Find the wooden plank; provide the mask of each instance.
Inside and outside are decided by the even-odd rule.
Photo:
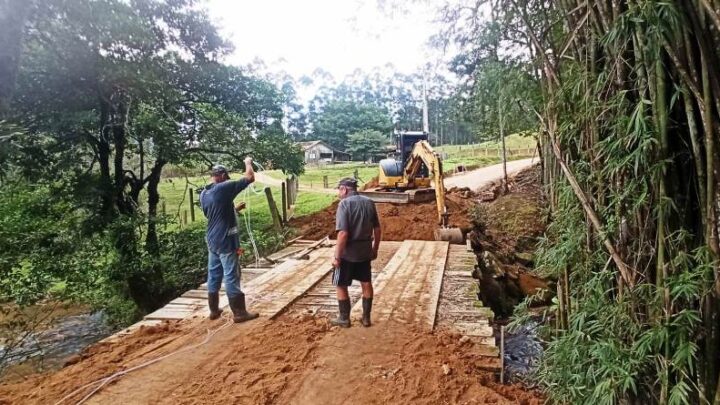
[[[332,248],[322,248],[310,253],[309,260],[299,260],[291,259],[279,266],[280,270],[273,270],[274,276],[252,285],[248,284],[247,288],[251,291],[252,295],[253,310],[260,312],[264,316],[274,318],[314,286],[326,275],[331,271],[334,252]],[[245,296],[251,296],[247,291]]]
[[[170,302],[169,304],[175,304],[196,305],[203,305],[207,304],[207,300],[205,299],[193,298],[182,297],[178,297],[171,301]]]
[[[186,298],[196,298],[198,299],[203,298],[207,299],[207,291],[205,290],[190,290],[184,293],[183,293],[181,297]]]
[[[449,249],[449,242],[443,246],[439,246],[436,254],[434,258],[435,268],[430,275],[430,283],[431,287],[430,292],[430,301],[427,310],[427,321],[431,330],[435,327],[437,310],[444,273]]]
[[[456,322],[453,324],[453,328],[461,332],[463,335],[485,337],[494,336],[494,332],[492,327],[487,324],[468,322]]]
[[[442,280],[447,258],[449,244],[445,242],[425,241],[415,241],[409,240],[402,243],[384,269],[378,276],[375,285],[375,303],[373,311],[377,320],[382,321],[392,320],[403,323],[417,323],[431,330],[434,326]],[[353,316],[358,317],[362,311],[361,305],[358,301],[352,309]]]
[[[145,320],[153,320],[176,319],[184,319],[192,315],[196,312],[196,308],[189,308],[175,309],[171,307],[166,306],[144,317]]]
[[[468,278],[472,278],[472,274],[471,271],[466,270],[460,271],[451,271],[449,270],[445,272],[448,277],[457,277]]]
[[[306,246],[290,246],[268,256],[267,256],[269,260],[275,261],[279,261],[287,257],[304,249]]]
[[[317,249],[325,242],[330,238],[326,237],[322,239],[321,239],[310,245],[306,248],[297,253],[292,256],[293,259],[302,259],[315,249]]]

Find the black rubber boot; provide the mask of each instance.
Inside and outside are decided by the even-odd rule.
[[[233,313],[233,319],[235,323],[239,323],[254,319],[260,315],[257,313],[251,313],[246,310],[245,297],[244,293],[241,293],[233,297],[228,297],[229,301],[230,307]]]
[[[219,293],[212,293],[208,292],[208,306],[210,311],[209,318],[210,320],[214,320],[218,319],[221,315],[222,311],[219,307]]]
[[[371,311],[373,298],[372,297],[368,298],[363,297],[362,300],[363,313],[362,318],[362,323],[364,327],[370,327],[371,325]]]
[[[339,314],[338,318],[334,320],[331,320],[331,324],[337,326],[344,327],[342,328],[347,328],[351,326],[350,319],[350,313],[351,307],[349,298],[346,300],[338,300]]]

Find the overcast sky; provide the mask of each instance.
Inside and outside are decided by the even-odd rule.
[[[391,63],[402,73],[414,73],[429,57],[425,46],[427,39],[433,32],[432,19],[434,14],[431,7],[422,2],[413,4],[411,12],[395,12],[378,9],[377,0],[208,0],[207,9],[225,37],[232,41],[236,49],[227,62],[240,65],[249,63],[259,57],[273,70],[283,70],[297,77],[310,74],[318,67],[331,73],[337,81],[359,68],[365,70]]]

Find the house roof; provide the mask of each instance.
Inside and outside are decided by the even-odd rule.
[[[322,144],[328,148],[333,150],[335,152],[344,154],[348,154],[348,153],[337,149],[333,147],[325,142],[321,140],[318,140],[314,141],[297,142],[301,147],[304,150],[302,151],[306,151],[318,145],[318,144]]]
[[[324,143],[324,142],[320,140],[315,140],[317,141],[313,141],[299,142],[298,143],[301,147],[303,150],[307,150],[315,146],[320,143]]]

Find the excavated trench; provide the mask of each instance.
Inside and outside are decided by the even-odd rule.
[[[468,235],[478,263],[472,275],[478,280],[478,299],[493,310],[496,316],[495,328],[506,325],[516,306],[528,298],[531,309],[539,311],[550,303],[554,289],[553,283],[533,274],[534,256],[538,241],[546,226],[540,182],[540,168],[536,166],[519,173],[510,180],[509,193],[502,193],[500,184],[495,184],[479,192],[481,201],[471,213],[474,228]],[[523,380],[535,367],[542,353],[542,346],[537,335],[539,319],[505,333],[505,358],[506,374],[510,381]]]

